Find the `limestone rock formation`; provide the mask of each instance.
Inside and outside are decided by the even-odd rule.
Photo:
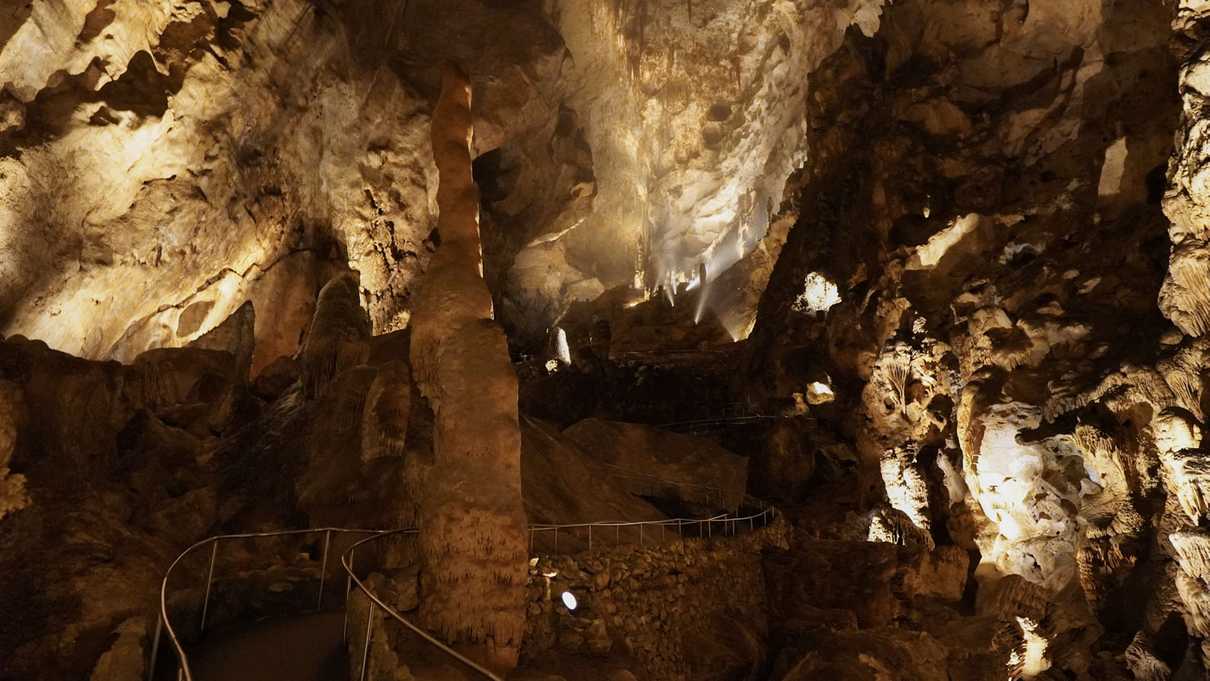
[[[356,279],[350,274],[329,281],[320,292],[313,319],[307,331],[306,339],[298,354],[302,367],[304,389],[311,395],[317,394],[338,374],[344,370],[363,363],[367,358],[368,348],[366,344],[371,332],[369,320],[360,304]]]
[[[725,678],[1200,679],[1210,670],[1210,396],[1210,154],[1207,150],[1210,8],[1203,0],[546,0],[29,0],[0,7],[0,613],[0,677],[43,679],[145,676],[161,572],[180,549],[211,533],[325,525],[421,527],[417,539],[362,554],[356,568],[415,620],[471,656],[523,679],[701,681]],[[215,585],[215,623],[251,622],[312,588],[324,550],[311,538],[230,550]],[[763,508],[776,504],[777,524],[747,539],[730,532],[628,547],[616,523],[613,547],[590,542],[586,521],[648,521]],[[350,610],[381,628],[368,647],[381,678],[423,677],[445,667],[358,595]],[[196,621],[198,589],[181,581],[167,608]],[[555,542],[527,535],[527,524],[576,523]]]
[[[411,411],[412,387],[409,368],[406,363],[396,360],[381,367],[367,393],[362,424],[361,456],[364,461],[387,456],[401,456],[405,450]]]
[[[518,388],[503,332],[493,320],[491,295],[482,277],[478,192],[471,173],[472,95],[470,80],[457,66],[448,65],[443,68],[441,97],[435,110],[432,129],[433,153],[440,173],[438,229],[442,242],[414,306],[410,353],[415,381],[434,411],[434,469],[428,475],[419,513],[423,561],[421,614],[425,623],[449,641],[475,647],[475,654],[493,666],[508,669],[516,664],[524,628],[525,519],[521,496],[521,438],[518,423]]]
[[[9,467],[18,444],[18,437],[27,418],[23,396],[18,385],[8,381],[0,382],[0,440],[0,519],[9,514],[20,510],[29,504],[30,500],[25,488],[26,478],[22,475],[11,471]]]
[[[663,519],[664,515],[657,508],[633,493],[636,489],[640,494],[649,493],[650,487],[633,485],[633,480],[619,479],[601,470],[598,460],[582,447],[566,432],[561,432],[550,424],[524,417],[521,424],[522,440],[522,479],[527,517],[531,523],[560,523],[593,522],[605,517],[620,521],[643,521]],[[586,542],[586,537],[578,537],[574,535],[563,541]]]
[[[576,444],[593,460],[600,476],[612,480],[635,494],[712,509],[738,510],[742,505],[747,487],[747,460],[729,452],[709,440],[644,427],[639,425],[604,421],[599,419],[587,419],[574,424],[563,432],[564,436]]]
[[[242,305],[226,320],[190,343],[190,347],[227,351],[234,356],[238,376],[243,380],[247,380],[251,371],[256,342],[255,333],[255,308],[249,300]]]

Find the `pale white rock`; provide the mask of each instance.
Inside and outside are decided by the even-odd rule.
[[[891,506],[905,514],[915,526],[927,533],[931,526],[928,501],[928,486],[924,475],[911,450],[892,450],[885,453],[880,463],[882,477]]]

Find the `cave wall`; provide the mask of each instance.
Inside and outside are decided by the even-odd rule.
[[[751,391],[756,398],[786,401],[826,373],[842,409],[813,411],[839,440],[854,442],[869,536],[911,545],[963,547],[975,557],[976,613],[1015,615],[1026,635],[1020,672],[1030,678],[1058,673],[1108,678],[1127,673],[1202,674],[1200,566],[1192,557],[1199,545],[1202,388],[1196,274],[1182,284],[1183,258],[1197,258],[1194,130],[1197,94],[1188,84],[1198,15],[1171,3],[1029,2],[964,6],[924,1],[887,7],[874,41],[855,37],[817,72],[811,149],[829,162],[809,167],[798,215],[764,296],[750,349]],[[824,314],[795,309],[814,273],[837,283],[841,299]],[[1173,45],[1172,21],[1183,36]]]
[[[58,349],[89,358],[129,360],[146,348],[182,346],[215,326],[248,299],[257,307],[258,368],[298,349],[317,292],[334,272],[349,266],[360,274],[361,296],[378,333],[406,327],[414,284],[435,248],[437,178],[427,140],[435,64],[448,57],[462,60],[482,85],[477,146],[482,152],[548,119],[563,51],[560,39],[534,10],[511,10],[473,1],[454,7],[437,3],[207,2],[70,2],[42,0],[4,14],[0,34],[3,172],[0,241],[5,269],[0,301],[2,333],[41,339]],[[487,51],[489,32],[504,21],[516,27],[520,42]],[[447,11],[462,18],[457,28],[445,20]],[[442,32],[456,29],[465,35],[453,41]]]
[[[440,60],[462,62],[477,94],[470,151],[484,195],[483,264],[492,299],[479,295],[479,320],[496,314],[513,339],[535,347],[571,307],[616,286],[677,289],[705,262],[718,322],[732,339],[752,333],[736,391],[761,411],[785,416],[754,458],[752,488],[789,504],[810,502],[817,476],[833,483],[854,468],[857,492],[828,502],[851,513],[843,537],[972,558],[971,612],[1011,623],[1015,672],[1112,678],[1204,674],[1210,637],[1204,384],[1207,323],[1203,92],[1205,13],[1199,2],[1070,0],[776,2],[558,1],[510,6],[485,0],[398,2],[42,0],[0,11],[0,334],[17,337],[5,344],[0,389],[0,553],[20,557],[66,526],[67,541],[99,575],[58,568],[42,578],[8,558],[5,594],[32,634],[0,639],[25,665],[69,641],[80,651],[53,672],[86,673],[105,650],[126,650],[141,634],[135,604],[82,599],[104,577],[135,591],[153,583],[167,547],[154,531],[183,542],[226,522],[283,516],[222,507],[211,488],[280,495],[283,508],[336,520],[374,511],[369,479],[406,491],[381,521],[411,520],[420,474],[410,481],[399,458],[433,422],[410,387],[408,334],[418,286],[440,263],[436,170],[428,138]],[[882,647],[888,660],[934,645],[894,618],[846,625],[836,636],[791,641],[777,673],[788,679],[830,667],[794,646]],[[282,441],[230,430],[240,403],[296,425],[308,400],[324,405],[305,458],[243,489],[236,473],[274,469]],[[675,338],[639,316],[632,318],[648,348]],[[136,530],[116,530],[152,502],[163,505]],[[77,508],[104,520],[100,540],[89,533]],[[139,498],[171,476],[171,495]],[[423,385],[436,371],[419,361]]]

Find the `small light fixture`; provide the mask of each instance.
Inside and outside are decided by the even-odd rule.
[[[556,327],[556,351],[558,361],[565,365],[571,365],[571,358],[568,338],[565,330],[560,327]]]
[[[573,611],[577,609],[578,603],[576,597],[569,591],[564,591],[561,595],[561,599],[563,603],[569,611]]]

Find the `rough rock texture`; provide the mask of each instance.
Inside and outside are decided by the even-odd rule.
[[[138,674],[158,572],[178,547],[217,530],[305,524],[424,525],[420,552],[386,552],[379,583],[441,633],[506,666],[530,643],[561,651],[550,667],[519,670],[533,678],[650,677],[1197,679],[1210,669],[1210,452],[1207,447],[1210,299],[1206,111],[1210,10],[1202,0],[752,0],[550,0],[535,4],[471,0],[33,0],[0,8],[0,334],[0,570],[0,678],[99,678]],[[565,612],[537,598],[542,640],[524,641],[524,522],[656,518],[704,500],[602,478],[601,461],[637,468],[639,476],[724,488],[727,507],[752,494],[783,504],[794,541],[764,557],[761,580],[746,561],[738,602],[767,609],[768,623],[648,645],[641,623]],[[669,468],[656,424],[712,438],[745,459],[686,456]],[[375,643],[382,679],[426,669],[403,638]],[[434,67],[448,59],[464,65],[477,99],[450,107]],[[635,611],[670,602],[657,583],[610,596]],[[248,592],[226,575],[217,616],[234,621]],[[691,567],[647,556],[654,575],[676,589]],[[197,594],[185,587],[170,607],[192,616]],[[278,563],[315,549],[298,544],[274,552]],[[642,431],[637,457],[619,432]]]
[[[235,357],[236,369],[241,380],[248,380],[252,365],[256,343],[255,332],[255,308],[250,300],[243,304],[224,321],[189,344],[190,347],[226,351]]]
[[[246,300],[254,301],[264,363],[295,350],[326,263],[347,258],[360,270],[380,328],[395,329],[410,276],[373,265],[424,251],[422,242],[432,228],[431,206],[435,177],[424,141],[422,102],[393,76],[337,57],[347,42],[337,23],[308,2],[282,3],[33,3],[32,11],[9,18],[0,57],[0,82],[25,109],[25,125],[4,136],[6,290],[2,293],[5,329],[44,339],[54,347],[89,357],[129,359],[145,348],[182,345],[223,321]]]
[[[592,215],[569,236],[569,249],[611,250],[608,262],[596,257],[606,287],[625,282],[639,272],[646,287],[687,281],[704,262],[711,280],[751,250],[767,231],[770,212],[779,206],[785,179],[807,158],[803,135],[809,80],[802,77],[839,46],[845,30],[854,23],[871,36],[877,29],[882,2],[862,0],[838,3],[796,2],[787,3],[673,2],[588,2],[574,0],[555,3],[554,18],[574,60],[572,107],[586,120],[585,136],[592,149],[597,186]]]
[[[775,654],[770,678],[786,681],[817,678],[1000,679],[1012,670],[1011,658],[1022,641],[1022,631],[1010,617],[996,614],[971,616],[960,606],[968,576],[968,559],[963,550],[950,546],[933,552],[908,549],[881,542],[815,540],[796,535],[787,551],[767,557],[764,570],[769,587],[771,634]]]
[[[220,476],[214,428],[226,430],[230,421],[216,418],[228,391],[201,388],[204,384],[223,386],[235,372],[231,355],[196,349],[163,349],[164,355],[131,366],[91,362],[58,353],[37,342],[9,339],[0,344],[0,368],[5,404],[5,516],[0,531],[0,592],[9,621],[0,638],[4,675],[13,678],[120,678],[143,665],[142,641],[154,625],[151,608],[161,571],[174,546],[190,543],[212,526],[219,512],[215,502]],[[226,512],[236,514],[243,504],[233,498]]]
[[[202,537],[221,532],[316,526],[376,527],[413,526],[433,461],[433,414],[407,381],[408,333],[398,332],[358,340],[363,363],[339,368],[322,391],[308,397],[297,362],[279,361],[254,385],[240,380],[239,360],[227,352],[193,348],[156,350],[127,365],[74,358],[20,338],[0,342],[0,387],[4,408],[3,522],[0,529],[0,601],[11,625],[0,630],[0,677],[18,679],[145,678],[161,573],[177,552]],[[315,535],[288,542],[263,540],[223,543],[208,615],[213,626],[297,613],[314,606],[323,541]],[[524,442],[528,473],[526,507],[538,520],[662,519],[660,511],[619,487],[601,491],[586,456],[560,435],[557,454],[531,429]],[[173,574],[168,604],[174,622],[197,623],[206,555],[194,554]],[[389,557],[390,589],[412,585],[412,597],[399,605],[412,612],[418,605],[418,563],[413,549]],[[337,595],[329,572],[329,606]],[[182,632],[192,644],[193,627]]]
[[[521,480],[521,438],[518,422],[518,386],[502,329],[493,320],[491,295],[484,280],[479,229],[478,190],[471,173],[472,93],[470,80],[457,66],[443,67],[442,92],[431,125],[433,152],[440,174],[438,231],[442,242],[415,303],[410,353],[415,380],[434,411],[434,467],[428,475],[420,507],[422,571],[422,622],[451,642],[475,648],[476,657],[506,671],[515,665],[523,637],[525,543]]]
[[[592,300],[603,291],[624,285],[636,296],[652,295],[660,286],[675,296],[679,286],[695,280],[705,289],[702,305],[717,314],[735,338],[745,337],[788,223],[775,224],[787,178],[811,156],[805,133],[811,69],[838,48],[850,25],[870,34],[877,30],[882,0],[759,2],[652,0],[557,0],[546,3],[546,13],[565,44],[568,57],[560,74],[558,114],[544,128],[508,144],[479,167],[494,182],[485,197],[490,233],[488,248],[505,254],[501,264],[489,263],[489,280],[500,280],[496,295],[504,321],[519,343],[531,346],[576,302]]]
[[[12,472],[9,467],[18,444],[17,439],[27,418],[26,407],[20,386],[7,380],[0,384],[0,450],[0,519],[9,514],[22,509],[31,502],[25,489],[26,477]]]
[[[1160,297],[1160,305],[1165,314],[1186,336],[1203,336],[1210,327],[1206,289],[1207,244],[1206,177],[1205,119],[1202,114],[1207,90],[1207,64],[1191,48],[1201,40],[1208,16],[1206,10],[1200,3],[1181,1],[1174,24],[1178,37],[1184,41],[1181,52],[1185,60],[1180,69],[1180,85],[1182,97],[1182,123],[1177,132],[1176,149],[1169,171],[1169,183],[1164,199],[1164,210],[1170,221],[1169,236],[1172,242],[1172,252],[1169,269]]]
[[[768,610],[761,560],[762,549],[786,546],[787,525],[778,522],[770,527],[719,540],[672,539],[651,549],[632,546],[567,556],[539,554],[530,571],[526,643],[522,652],[525,669],[567,674],[573,669],[563,657],[583,656],[593,660],[577,678],[600,679],[619,668],[630,670],[638,678],[663,679],[750,678],[759,673],[766,655]],[[576,610],[570,612],[560,597],[566,590],[577,598]],[[719,592],[734,594],[728,599],[718,599]]]
[[[340,373],[365,362],[368,348],[364,342],[369,338],[371,330],[369,320],[359,303],[356,279],[349,274],[329,281],[320,292],[316,304],[315,314],[307,331],[306,339],[299,352],[304,388],[309,395],[313,396],[321,392]]]
[[[641,521],[662,519],[664,515],[648,502],[639,500],[634,493],[647,493],[650,487],[637,489],[625,480],[610,476],[599,467],[598,461],[566,434],[549,424],[526,417],[521,422],[522,442],[522,481],[527,517],[530,523],[573,523],[592,522],[608,519],[619,521]]]
[[[1010,618],[1023,643],[1009,661],[1024,677],[1129,678],[1130,670],[1170,669],[1174,677],[1200,678],[1204,667],[1200,645],[1205,587],[1197,577],[1198,525],[1205,515],[1202,428],[1204,368],[1196,267],[1197,88],[1190,85],[1200,39],[1195,3],[1028,2],[956,7],[953,3],[908,0],[886,8],[875,40],[855,39],[813,75],[809,163],[792,228],[764,295],[749,350],[748,394],[767,403],[785,403],[825,375],[834,400],[825,405],[803,405],[816,430],[855,444],[858,484],[846,536],[970,551],[977,558],[973,571],[976,614]],[[821,276],[837,287],[826,313],[799,302],[814,296]],[[756,460],[754,470],[785,470],[784,462]],[[892,661],[905,644],[886,642],[884,658]],[[1172,51],[1170,21],[1186,40]],[[1172,130],[1181,128],[1171,166]]]
[[[470,68],[480,89],[478,152],[485,152],[557,118],[562,43],[536,7],[511,9],[480,1],[372,2],[132,2],[39,0],[0,16],[0,221],[5,283],[0,292],[0,329],[46,340],[53,347],[86,357],[128,360],[146,348],[184,345],[216,326],[248,299],[255,303],[258,353],[253,372],[298,347],[316,295],[334,265],[358,270],[362,297],[377,332],[406,326],[414,283],[436,246],[429,238],[436,225],[436,172],[427,140],[431,99],[437,92],[432,66],[444,58],[457,58]],[[498,25],[512,25],[517,44],[494,41]]]
[[[635,494],[714,509],[739,510],[747,488],[747,459],[733,454],[706,439],[661,431],[640,425],[587,419],[567,428],[563,435],[579,446],[601,469],[599,475],[613,480]]]
[[[759,2],[552,2],[510,7],[482,0],[333,2],[38,1],[4,16],[0,34],[0,137],[6,288],[0,292],[0,330],[44,339],[57,349],[92,358],[129,359],[146,348],[185,345],[253,301],[259,350],[252,373],[297,348],[317,290],[345,264],[360,273],[360,292],[377,333],[405,327],[415,286],[435,248],[436,173],[424,138],[438,84],[433,66],[448,58],[465,65],[481,95],[475,106],[477,172],[487,183],[487,274],[505,325],[530,345],[573,304],[617,285],[675,288],[704,271],[708,303],[737,338],[745,336],[787,223],[773,227],[787,178],[810,157],[805,117],[812,69],[837,48],[850,25],[871,36],[878,29],[882,0]],[[66,317],[89,331],[83,334],[58,322]],[[110,166],[122,168],[121,178],[106,178]],[[512,40],[496,39],[506,24]]]

